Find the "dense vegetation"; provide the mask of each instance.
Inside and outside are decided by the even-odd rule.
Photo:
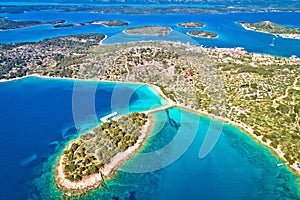
[[[100,168],[102,165],[101,164],[97,162],[96,158],[93,154],[89,154],[86,150],[86,146],[79,140],[72,143],[71,147],[67,150],[64,151],[64,164],[65,162],[64,171],[65,177],[71,181],[76,181],[80,180],[85,176],[87,176],[98,173]]]
[[[213,32],[212,32],[197,30],[190,30],[192,31],[188,31],[187,34],[195,37],[206,38],[215,38],[219,36],[215,33]]]
[[[129,34],[138,35],[144,35],[159,36],[163,36],[167,35],[172,31],[169,27],[161,26],[138,26],[140,27],[135,27],[129,28],[125,30],[125,33]]]
[[[65,157],[64,162],[65,164],[64,171],[66,178],[72,181],[77,181],[82,179],[83,177],[91,175],[99,172],[99,171],[104,165],[109,163],[111,158],[120,152],[123,152],[127,149],[135,144],[137,140],[141,133],[143,125],[147,122],[147,116],[143,113],[132,113],[126,116],[122,116],[119,120],[115,121],[113,120],[102,124],[91,131],[82,135],[70,145],[70,148],[65,150],[64,153]]]
[[[261,137],[263,141],[271,145],[272,147],[280,149],[284,154],[284,158],[291,164],[300,161],[299,147],[300,135],[299,129],[300,125],[300,92],[297,86],[300,73],[299,66],[283,65],[267,65],[254,67],[248,65],[226,64],[220,65],[225,76],[227,76],[226,80],[228,99],[233,107],[248,110],[242,114],[236,108],[227,113],[227,117],[232,120],[246,124],[254,130],[254,134]]]

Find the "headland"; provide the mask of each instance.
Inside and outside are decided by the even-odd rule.
[[[283,38],[296,39],[300,39],[300,28],[298,28],[282,26],[270,21],[264,21],[252,23],[248,22],[240,21],[236,23],[238,23],[242,25],[246,30],[251,30],[253,31],[266,33],[276,35],[274,36],[279,36]]]
[[[129,22],[122,21],[118,20],[109,20],[105,21],[101,20],[95,20],[90,22],[86,22],[71,24],[61,24],[55,25],[52,27],[57,28],[64,28],[78,26],[84,26],[94,24],[98,24],[103,25],[109,27],[117,27],[129,25]]]

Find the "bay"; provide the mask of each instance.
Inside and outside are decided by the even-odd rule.
[[[214,14],[185,15],[175,14],[149,15],[104,14],[98,13],[76,12],[42,11],[37,12],[29,12],[17,14],[8,14],[2,13],[1,16],[11,20],[37,20],[42,21],[67,20],[67,23],[78,23],[96,20],[121,20],[130,22],[130,26],[118,27],[107,27],[100,25],[91,25],[76,27],[71,27],[59,29],[54,29],[52,25],[44,25],[14,30],[0,31],[0,43],[27,42],[39,41],[43,39],[74,34],[89,33],[103,33],[109,37],[104,41],[104,44],[110,44],[146,40],[162,40],[177,41],[210,47],[242,47],[251,52],[265,53],[280,56],[288,57],[294,55],[300,57],[300,40],[279,38],[275,38],[274,46],[270,46],[275,36],[268,34],[245,30],[236,22],[240,20],[252,22],[267,20],[275,22],[279,24],[294,27],[300,27],[300,23],[298,19],[300,18],[300,13],[296,12],[275,12],[253,13]],[[144,25],[159,25],[172,27],[173,31],[169,36],[161,37],[129,36],[121,32],[126,28]],[[198,29],[216,32],[220,36],[215,39],[204,39],[187,36],[186,32],[191,29],[178,28],[177,24],[186,21],[197,21],[205,23],[205,27]]]
[[[1,134],[0,135],[1,179],[3,180],[0,184],[0,199],[28,199],[35,195],[31,191],[33,180],[45,173],[42,166],[49,158],[62,150],[69,140],[76,138],[80,134],[97,126],[100,122],[96,120],[112,112],[117,107],[111,107],[111,101],[114,91],[117,90],[119,95],[125,96],[130,93],[129,104],[120,97],[118,108],[129,112],[146,110],[165,103],[153,90],[146,86],[110,83],[100,83],[96,82],[53,79],[44,79],[32,77],[13,81],[0,83],[0,108],[1,112],[0,119]],[[95,105],[90,106],[88,110],[82,110],[81,116],[77,117],[77,122],[76,126],[73,117],[74,106],[72,104],[75,89],[82,95],[95,97]],[[55,163],[55,157],[51,164]],[[48,171],[48,173],[53,173],[53,171]],[[77,89],[73,86],[77,85]]]

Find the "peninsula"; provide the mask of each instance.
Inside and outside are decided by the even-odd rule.
[[[141,35],[158,36],[165,36],[169,34],[172,30],[171,28],[163,26],[141,26],[139,27],[135,27],[129,28],[124,31],[126,34],[135,35]]]
[[[204,27],[204,24],[199,22],[183,22],[185,23],[180,23],[176,25],[180,27],[183,28],[200,28]]]
[[[200,30],[190,30],[192,31],[188,31],[187,34],[194,37],[205,38],[217,38],[218,36],[217,34],[213,32],[209,32]]]
[[[104,177],[108,180],[116,168],[117,168],[128,159],[141,147],[142,143],[146,137],[150,122],[148,115],[141,113],[132,113],[125,116],[120,116],[104,123],[87,133],[83,134],[77,139],[71,142],[65,149],[62,155],[58,159],[55,171],[55,180],[58,187],[63,190],[75,194],[79,194],[104,184]]]
[[[25,28],[40,25],[47,25],[56,24],[60,24],[65,22],[65,20],[57,20],[48,22],[36,21],[19,21],[3,19],[0,19],[0,30],[12,30],[14,29]]]
[[[282,26],[270,21],[264,21],[253,23],[241,21],[237,22],[242,25],[245,29],[254,31],[261,32],[265,33],[272,34],[285,38],[298,39],[300,39],[300,28],[297,28]]]
[[[93,24],[98,24],[103,25],[109,27],[114,27],[125,26],[129,24],[129,22],[122,21],[118,20],[108,20],[104,21],[100,20],[94,20],[96,21],[87,22],[72,24],[61,24],[55,25],[52,27],[57,28],[62,28],[78,26],[83,26]]]

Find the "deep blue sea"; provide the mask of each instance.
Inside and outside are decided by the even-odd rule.
[[[0,134],[1,180],[7,180],[0,183],[0,199],[30,199],[37,195],[32,190],[33,180],[48,172],[43,170],[42,165],[53,155],[62,150],[64,145],[71,139],[78,136],[76,128],[80,128],[79,132],[82,133],[94,127],[99,123],[97,119],[119,109],[121,113],[128,108],[127,112],[146,110],[153,107],[162,105],[166,102],[155,94],[151,88],[139,85],[118,84],[112,83],[101,83],[86,81],[59,80],[55,79],[44,79],[32,77],[10,82],[0,83],[0,108],[1,112],[0,119],[1,134]],[[75,109],[72,103],[79,100],[73,98],[75,93],[83,96],[81,100],[85,100],[83,104],[89,104],[85,97],[90,96],[94,96],[95,103],[89,109],[81,110],[85,117],[76,116],[77,122],[75,127],[73,116]],[[131,93],[128,100],[118,97],[118,106],[112,106],[111,98],[117,90],[118,95],[126,96]],[[36,199],[46,199],[47,195]]]
[[[245,30],[236,22],[240,20],[254,22],[265,20],[273,21],[279,24],[295,27],[300,27],[300,13],[295,12],[251,13],[217,14],[181,15],[168,14],[156,15],[135,15],[113,14],[87,13],[83,12],[79,13],[52,11],[42,11],[38,12],[29,12],[18,14],[0,14],[1,16],[11,20],[33,20],[48,21],[64,19],[69,23],[76,23],[97,20],[105,20],[116,19],[130,22],[130,25],[123,27],[107,27],[100,25],[92,25],[77,27],[73,27],[58,29],[54,29],[52,25],[44,25],[21,29],[4,31],[0,31],[0,43],[22,42],[29,41],[37,41],[51,37],[83,33],[103,33],[109,37],[104,41],[104,44],[118,43],[145,40],[163,40],[178,41],[211,47],[242,47],[251,52],[257,52],[289,57],[293,55],[300,57],[300,40],[287,39],[279,38],[275,38],[274,46],[270,46],[274,37],[273,35],[261,33]],[[173,32],[167,36],[163,37],[129,36],[121,32],[126,28],[142,25],[162,25],[171,27]],[[187,36],[186,33],[189,29],[180,28],[176,24],[186,21],[197,21],[205,23],[205,27],[200,29],[216,32],[220,36],[216,39],[203,39]]]
[[[275,200],[300,200],[299,179],[291,171],[284,166],[276,168],[276,164],[281,162],[267,149],[258,144],[244,133],[232,126],[226,124],[215,147],[209,155],[200,159],[198,155],[204,137],[211,124],[211,119],[177,109],[169,109],[169,116],[173,123],[167,117],[166,112],[156,113],[154,117],[156,122],[151,135],[141,152],[123,166],[113,179],[106,181],[106,187],[88,193],[79,199],[145,200],[149,199],[158,200],[170,199],[213,200],[225,199],[236,200]],[[0,146],[1,166],[0,199],[8,200],[31,199],[63,199],[62,193],[56,188],[53,177],[53,172],[56,160],[69,141],[99,124],[99,118],[114,111],[125,114],[129,112],[146,110],[166,103],[148,86],[137,85],[54,79],[44,79],[31,77],[15,81],[0,83],[0,128]],[[43,11],[18,14],[0,14],[2,16],[12,20],[38,20],[47,21],[65,19],[69,23],[74,23],[105,19],[116,19],[130,21],[130,26],[111,28],[100,25],[92,25],[60,29],[54,29],[49,25],[6,31],[0,31],[0,43],[7,43],[29,41],[37,41],[51,37],[82,33],[105,33],[108,37],[103,43],[108,44],[144,40],[167,40],[187,42],[212,47],[243,47],[248,51],[266,53],[283,56],[300,55],[300,40],[276,38],[274,47],[269,46],[275,36],[245,30],[234,22],[238,20],[251,21],[271,20],[280,24],[300,27],[300,13],[263,13],[199,15],[105,15],[97,13],[68,13],[56,11]],[[139,37],[127,36],[121,32],[126,28],[140,25],[162,25],[169,26],[174,30],[168,37]],[[206,23],[203,29],[219,33],[219,39],[195,39],[184,34],[190,29],[181,29],[175,25],[185,21],[198,21]],[[153,157],[139,166],[141,169],[153,166],[165,166],[156,170],[143,173],[127,173],[128,169],[134,168],[142,157],[154,151]],[[168,151],[164,151],[165,146],[169,147]],[[169,163],[170,158],[177,158]]]

